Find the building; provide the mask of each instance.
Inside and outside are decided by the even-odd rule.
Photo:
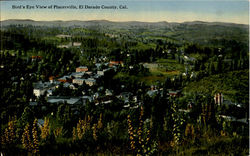
[[[106,89],[105,91],[105,95],[108,96],[112,96],[113,94],[113,90]]]
[[[109,63],[109,67],[113,67],[115,65],[119,65],[123,66],[123,62],[121,61],[110,61]]]
[[[92,86],[96,84],[96,80],[92,78],[87,78],[89,79],[85,79],[85,83],[90,86]]]
[[[158,92],[158,90],[149,90],[148,92],[147,90],[147,95],[149,95],[151,97],[155,96]]]
[[[90,76],[94,73],[90,71],[87,71],[86,74]]]
[[[106,68],[108,69],[105,69],[97,71],[97,74],[101,76],[104,76],[106,72],[107,73],[111,70],[113,70],[111,68]]]
[[[90,96],[82,96],[81,101],[82,99],[82,102],[84,105],[88,102],[93,102],[93,98]]]
[[[133,94],[130,92],[121,92],[123,93],[119,93],[121,94],[116,97],[119,98],[125,102],[123,103],[128,103],[129,102],[131,97],[132,97]]]
[[[104,71],[103,70],[101,71],[97,71],[97,74],[103,76],[104,76]]]
[[[47,92],[48,90],[52,90],[56,88],[55,87],[56,85],[49,82],[43,82],[45,83],[39,82],[37,83],[35,83],[33,87],[34,87],[33,92],[33,94],[37,97],[44,95],[46,91]]]
[[[46,88],[41,86],[42,87],[34,87],[33,92],[33,93],[36,97],[40,97],[40,96],[44,95],[47,89]]]
[[[92,78],[87,78],[89,79],[73,79],[73,82],[74,84],[83,85],[84,81],[87,85],[92,86],[96,84],[96,80]]]
[[[55,78],[55,76],[50,76],[49,79],[50,83],[53,83]]]
[[[73,84],[70,84],[69,88],[75,90],[78,88]]]
[[[181,90],[172,91],[170,90],[168,94],[169,95],[172,97],[177,97],[181,95]]]
[[[81,46],[81,42],[73,42],[72,45],[78,47],[80,47]]]
[[[57,80],[57,81],[65,83],[67,82],[71,83],[72,82],[72,78],[69,76],[64,76],[60,78]]]
[[[84,72],[88,71],[88,68],[85,66],[80,66],[76,68],[76,72]]]
[[[85,74],[86,73],[80,72],[74,72],[69,76],[76,78],[82,78]]]
[[[47,91],[47,95],[45,96],[49,97],[47,96],[52,96],[53,92],[53,90],[52,89],[48,89]]]
[[[32,57],[32,62],[35,61],[40,61],[42,58],[42,56],[32,56],[31,59]]]
[[[83,84],[85,81],[85,79],[77,78],[72,80],[74,81],[73,82],[74,84],[83,85]]]
[[[100,63],[95,63],[95,65],[97,69],[97,70],[101,70],[102,64]]]
[[[82,101],[80,97],[55,97],[51,96],[50,98],[49,96],[47,102],[53,104],[55,104],[66,103],[71,105],[82,104]]]
[[[64,89],[65,88],[68,88],[71,84],[67,82],[63,84]]]

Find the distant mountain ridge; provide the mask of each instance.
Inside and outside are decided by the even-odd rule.
[[[10,19],[8,20],[0,21],[1,26],[16,25],[29,25],[38,26],[59,27],[69,27],[73,26],[82,27],[100,26],[109,27],[109,26],[114,27],[118,27],[123,28],[136,26],[137,27],[172,27],[184,25],[213,25],[228,26],[237,27],[248,28],[249,25],[241,24],[230,23],[216,22],[210,22],[196,21],[179,23],[173,22],[170,23],[165,21],[157,22],[145,22],[135,21],[121,22],[117,22],[105,20],[95,20],[83,21],[79,20],[63,21],[59,20],[51,21],[36,21],[29,19]]]

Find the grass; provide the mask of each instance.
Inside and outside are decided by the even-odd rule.
[[[146,65],[149,70],[150,74],[148,76],[140,77],[139,76],[139,80],[144,82],[148,85],[152,85],[153,84],[157,81],[164,82],[167,76],[168,77],[173,77],[182,73],[183,71],[184,73],[184,65],[178,63],[178,61],[171,59],[159,59],[154,63],[147,63]]]
[[[155,62],[157,63],[162,67],[161,69],[165,68],[165,70],[170,71],[175,71],[184,72],[185,69],[183,64],[178,63],[178,62],[177,60],[169,59],[159,59]]]
[[[143,77],[139,78],[140,81],[145,82],[146,85],[151,85],[155,83],[157,81],[164,82],[165,78],[164,76],[145,76],[147,77]]]
[[[48,37],[43,37],[42,39],[47,42],[59,44],[62,43],[60,38],[59,38],[55,36],[46,36]]]
[[[226,137],[218,137],[214,138],[210,138],[208,142],[207,138],[201,146],[191,146],[191,148],[184,148],[182,152],[182,154],[187,155],[226,155],[246,155],[248,152],[248,145],[243,143],[246,142],[247,144],[247,139]]]
[[[156,46],[157,45],[153,43],[145,44],[141,42],[138,42],[138,44],[136,46],[130,47],[130,50],[146,50],[152,48],[153,50]]]
[[[240,135],[234,136],[220,136],[214,135],[216,136],[202,136],[198,138],[193,141],[184,139],[186,140],[179,146],[171,147],[169,143],[162,143],[159,147],[160,156],[161,155],[190,155],[200,156],[201,155],[221,155],[225,156],[232,155],[247,155],[249,152],[248,141],[248,137],[246,136],[238,136]]]

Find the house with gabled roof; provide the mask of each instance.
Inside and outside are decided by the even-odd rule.
[[[76,72],[84,72],[88,71],[88,67],[86,66],[80,66],[76,68]]]

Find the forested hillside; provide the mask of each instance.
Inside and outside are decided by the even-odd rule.
[[[0,108],[1,142],[0,151],[5,155],[130,155],[247,155],[249,151],[248,141],[249,137],[249,72],[248,25],[243,25],[228,23],[217,23],[197,22],[176,23],[158,22],[154,23],[138,22],[82,21],[52,21],[8,20],[1,21],[0,90]]]

